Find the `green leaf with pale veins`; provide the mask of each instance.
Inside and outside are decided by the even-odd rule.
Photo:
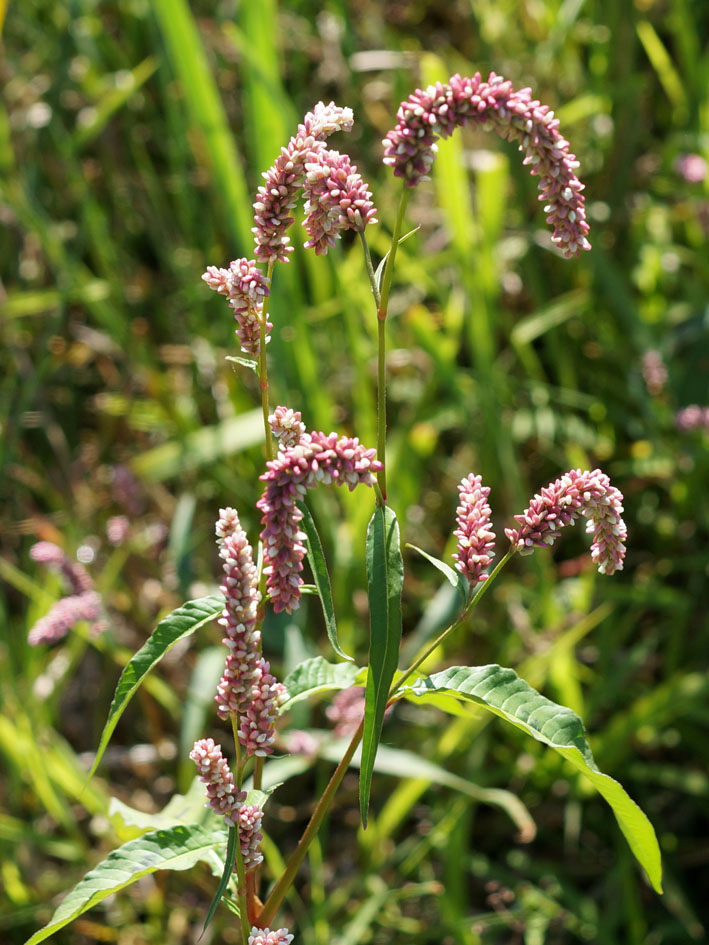
[[[609,804],[635,856],[645,870],[655,890],[661,893],[662,872],[659,845],[653,828],[648,818],[617,781],[601,772],[596,765],[581,720],[572,710],[554,703],[533,689],[511,669],[493,664],[479,667],[453,667],[405,686],[398,691],[404,698],[435,705],[449,712],[466,703],[482,708],[502,718],[535,739],[553,748],[588,779]]]
[[[402,630],[401,597],[403,582],[403,564],[400,549],[399,528],[395,513],[388,507],[377,507],[368,526],[366,547],[370,624],[369,665],[365,695],[365,709],[360,776],[360,809],[362,824],[366,827],[372,775],[390,687],[396,671]]]
[[[25,945],[37,945],[103,900],[145,876],[160,870],[186,870],[202,860],[208,863],[216,846],[226,847],[227,833],[223,826],[209,828],[198,825],[189,825],[151,832],[129,841],[111,853],[84,877],[66,896],[46,926],[32,935]]]
[[[356,684],[357,677],[363,670],[351,663],[343,663],[333,664],[318,656],[304,661],[297,666],[293,670],[283,682],[288,692],[288,699],[280,708],[281,713],[287,711],[296,703],[308,698],[312,695],[331,690],[339,690],[348,688]]]
[[[116,726],[130,700],[146,676],[177,642],[216,618],[223,612],[224,600],[222,596],[209,596],[187,602],[161,620],[149,638],[134,655],[125,667],[119,679],[100,740],[95,759],[88,777],[95,772]]]

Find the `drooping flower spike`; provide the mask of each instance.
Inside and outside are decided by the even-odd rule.
[[[232,773],[219,745],[209,737],[195,742],[189,756],[195,763],[200,780],[206,785],[208,804],[215,812],[225,817],[228,822],[234,825],[238,823],[239,812],[246,797],[246,792],[237,792]]]
[[[325,148],[324,140],[337,130],[350,131],[353,123],[353,114],[351,108],[339,108],[333,101],[327,105],[320,102],[305,116],[296,133],[268,171],[264,173],[265,185],[259,187],[257,199],[254,205],[254,229],[256,248],[255,255],[258,260],[269,263],[278,261],[287,263],[289,255],[293,250],[286,232],[294,221],[291,211],[295,206],[306,175],[305,163],[315,161],[317,152]]]
[[[351,164],[348,157],[336,151],[323,149],[315,154],[315,161],[305,162],[306,178],[304,188],[307,217],[303,224],[309,236],[305,248],[315,248],[316,255],[325,255],[344,231],[348,229],[363,231],[368,223],[376,223],[376,210],[366,183],[357,172],[357,168]]]
[[[375,450],[365,448],[357,438],[339,437],[334,433],[313,432],[303,435],[297,444],[279,453],[276,459],[267,464],[267,471],[260,477],[267,485],[256,506],[263,512],[261,538],[263,542],[265,563],[264,572],[267,576],[267,588],[276,613],[285,610],[290,613],[299,606],[302,562],[306,552],[303,542],[306,536],[297,527],[303,516],[296,503],[302,499],[308,490],[321,483],[345,485],[352,491],[358,484],[374,486],[376,474],[383,466],[376,458]]]
[[[626,526],[621,516],[623,496],[610,482],[609,477],[599,469],[591,471],[571,470],[549,485],[536,495],[524,513],[515,517],[519,524],[518,529],[506,529],[505,533],[517,551],[524,555],[530,553],[537,547],[549,547],[556,541],[564,527],[574,523],[580,515],[588,519],[586,531],[594,536],[590,555],[601,573],[612,574],[617,570],[622,570],[625,553]]]
[[[531,166],[531,174],[539,177],[540,200],[544,201],[547,222],[554,226],[552,239],[567,258],[590,248],[583,195],[584,186],[575,174],[579,164],[558,129],[559,123],[550,109],[533,98],[530,88],[515,90],[510,82],[492,72],[485,82],[478,73],[471,77],[452,76],[447,83],[437,83],[424,90],[416,90],[398,109],[396,126],[384,139],[385,155],[383,159],[411,188],[427,175],[435,157],[436,139],[449,137],[457,127],[475,125],[495,130],[501,137],[519,142],[519,149],[525,153],[523,164]]]
[[[270,294],[269,280],[258,267],[255,261],[241,258],[231,262],[228,270],[209,265],[201,277],[211,289],[226,297],[233,311],[238,326],[235,332],[243,350],[255,356],[259,356],[261,325],[264,299]],[[270,332],[273,326],[271,322],[266,321],[265,326],[266,344],[270,339]]]
[[[32,646],[55,643],[64,638],[75,625],[81,621],[88,621],[91,625],[91,634],[95,637],[102,633],[107,626],[100,596],[94,589],[93,580],[81,564],[70,559],[59,545],[47,541],[40,541],[30,548],[30,557],[39,563],[47,565],[59,571],[70,586],[72,593],[58,600],[47,614],[38,620],[28,633],[28,643]]]
[[[482,485],[481,477],[470,473],[458,486],[460,501],[457,511],[457,528],[454,533],[458,540],[457,552],[452,556],[456,561],[456,567],[467,579],[472,586],[483,581],[489,576],[485,571],[491,563],[494,555],[495,534],[491,527],[491,510],[487,501],[491,488]]]

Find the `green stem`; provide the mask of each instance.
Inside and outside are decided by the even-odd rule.
[[[316,806],[309,822],[296,848],[292,854],[283,873],[277,882],[266,900],[259,916],[258,925],[263,928],[270,926],[286,894],[294,879],[298,868],[302,862],[312,841],[315,836],[341,782],[362,737],[364,723],[361,722],[344,755]]]
[[[263,306],[260,319],[260,333],[259,356],[258,360],[259,380],[264,427],[266,459],[270,461],[274,458],[273,439],[268,418],[270,413],[269,402],[269,392],[266,351],[266,327],[270,295],[264,298]],[[267,276],[271,284],[274,264],[273,260],[268,264]]]
[[[262,790],[262,782],[263,768],[265,759],[261,756],[257,756],[255,759],[253,775],[253,788],[257,790]]]
[[[381,494],[381,504],[385,504],[387,496],[386,473],[386,322],[390,290],[392,281],[395,260],[402,229],[409,191],[405,184],[400,200],[392,238],[392,244],[386,262],[383,276],[381,293],[377,306],[378,330],[378,370],[377,393],[377,457],[383,465],[377,477]]]
[[[389,700],[394,695],[396,691],[425,661],[466,618],[484,595],[490,585],[513,555],[516,549],[512,548],[505,554],[485,581],[479,585],[478,590],[456,620],[438,636],[410,666],[402,672],[401,676],[393,683],[389,693]]]

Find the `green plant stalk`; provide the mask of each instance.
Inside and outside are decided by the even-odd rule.
[[[235,853],[235,857],[237,877],[237,894],[238,900],[242,933],[243,945],[247,945],[251,929],[249,917],[248,905],[246,892],[247,888],[245,870],[240,841],[239,829],[238,824],[234,826],[237,832],[237,840]]]
[[[268,419],[270,413],[269,402],[269,389],[267,367],[266,344],[266,327],[270,294],[264,298],[263,306],[260,319],[260,339],[258,364],[259,380],[264,426],[266,459],[270,462],[274,457],[273,440]],[[273,260],[268,264],[267,277],[271,285],[274,265]]]
[[[377,476],[381,497],[381,504],[385,504],[387,497],[386,472],[386,321],[388,310],[388,304],[395,260],[403,224],[403,220],[409,193],[408,187],[404,186],[399,205],[392,238],[392,243],[384,270],[381,294],[377,303],[378,337],[377,405],[377,457],[383,465]],[[374,288],[376,288],[376,279],[374,279]]]
[[[471,599],[458,618],[435,639],[424,651],[401,675],[392,685],[389,694],[390,700],[401,685],[410,678],[413,674],[425,661],[468,616],[473,608],[485,594],[488,587],[515,553],[515,549],[511,548],[499,562]]]
[[[362,722],[355,733],[344,755],[332,776],[325,791],[318,802],[307,826],[283,873],[273,888],[265,902],[259,917],[260,927],[269,927],[294,879],[298,868],[304,859],[310,844],[317,833],[363,735],[364,722]],[[404,670],[398,680],[392,685],[388,698],[390,704],[400,685],[410,677],[423,662],[468,615],[485,593],[488,585],[493,581],[515,552],[512,548],[501,560],[487,579],[468,603],[462,613],[411,666]]]
[[[297,871],[331,804],[335,794],[346,772],[362,737],[364,724],[361,722],[348,747],[317,804],[309,822],[296,848],[292,854],[283,873],[266,899],[258,919],[260,927],[269,927],[295,877]]]

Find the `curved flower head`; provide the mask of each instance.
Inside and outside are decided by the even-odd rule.
[[[467,579],[472,586],[487,579],[488,575],[485,571],[491,563],[494,555],[495,534],[491,527],[491,510],[487,501],[490,491],[489,487],[483,486],[480,477],[471,473],[458,484],[460,503],[457,509],[457,528],[454,533],[458,540],[457,551],[453,556],[456,561],[456,567]]]
[[[279,441],[279,445],[282,450],[297,444],[305,432],[305,425],[302,421],[301,413],[284,406],[277,406],[273,414],[269,415],[268,420],[272,433]]]
[[[227,298],[232,309],[238,326],[235,332],[243,350],[257,356],[260,350],[260,338],[263,304],[270,291],[269,280],[261,271],[253,260],[242,258],[230,262],[229,269],[208,266],[202,278],[210,288]],[[266,342],[268,343],[272,324],[267,321],[265,327]]]
[[[314,160],[306,162],[305,194],[307,219],[303,222],[310,238],[305,244],[305,248],[314,248],[317,255],[324,255],[344,230],[350,229],[363,231],[368,222],[376,223],[376,209],[371,200],[371,192],[347,156],[336,151],[323,149],[315,153]]]
[[[209,737],[195,742],[189,757],[195,762],[200,780],[205,783],[208,801],[207,805],[232,824],[238,824],[239,813],[247,793],[236,791],[232,773],[219,745]]]
[[[375,475],[382,467],[373,449],[366,449],[357,438],[340,437],[333,433],[328,436],[320,432],[313,432],[302,436],[297,444],[279,453],[276,459],[267,464],[267,471],[260,477],[266,484],[264,492],[256,505],[262,512],[264,555],[268,590],[276,613],[285,610],[290,613],[299,606],[302,564],[306,551],[303,542],[306,536],[297,527],[303,516],[297,505],[307,491],[320,483],[346,485],[351,492],[358,484],[372,486],[375,482]]]
[[[316,153],[324,148],[324,140],[331,134],[339,130],[350,131],[353,123],[352,109],[337,107],[333,101],[325,106],[321,101],[305,117],[287,146],[282,151],[270,169],[263,174],[266,183],[259,188],[254,208],[256,259],[266,262],[286,262],[293,249],[286,231],[294,221],[291,211],[296,205],[299,192],[303,185],[306,173],[305,163],[316,159]]]
[[[398,109],[396,126],[384,139],[385,155],[383,159],[411,188],[427,175],[435,157],[437,138],[448,138],[457,127],[476,125],[495,130],[501,137],[518,142],[525,155],[523,163],[531,167],[531,173],[539,178],[540,200],[544,201],[547,222],[554,226],[552,239],[567,258],[590,248],[583,195],[584,186],[575,174],[579,164],[558,129],[559,123],[550,109],[533,98],[529,88],[515,90],[510,82],[492,72],[485,82],[478,73],[471,77],[452,76],[447,83],[437,83],[424,90],[418,89]]]
[[[590,555],[601,573],[612,574],[623,567],[627,530],[621,515],[623,497],[599,468],[592,471],[571,470],[549,485],[536,495],[524,513],[515,517],[520,526],[516,529],[506,529],[505,533],[515,548],[522,554],[531,553],[535,547],[551,546],[558,539],[562,528],[575,522],[580,515],[588,519],[586,531],[594,536]]]

